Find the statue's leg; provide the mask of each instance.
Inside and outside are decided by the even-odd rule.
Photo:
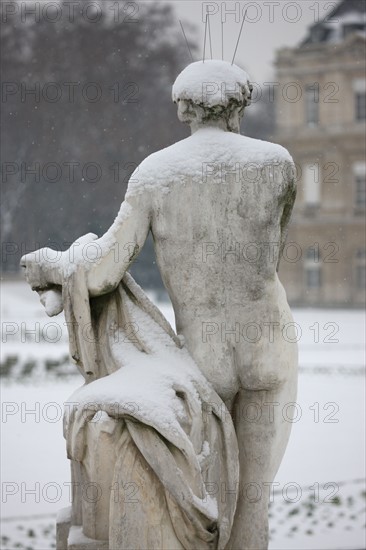
[[[287,403],[296,401],[296,375],[293,379],[289,380],[276,390],[265,390],[257,391],[241,389],[234,403],[233,414],[238,440],[240,464],[240,484],[237,508],[231,538],[226,550],[264,550],[268,548],[268,506],[272,483],[282,460],[287,444],[292,424],[282,413]]]

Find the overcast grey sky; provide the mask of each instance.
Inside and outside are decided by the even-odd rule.
[[[231,62],[240,29],[243,16],[247,8],[247,14],[235,62],[249,73],[252,81],[260,83],[273,80],[274,76],[273,62],[275,58],[276,50],[285,46],[295,46],[303,39],[309,26],[326,15],[337,5],[339,1],[328,2],[327,0],[299,0],[295,1],[283,0],[255,1],[205,2],[194,0],[170,0],[176,9],[177,17],[193,23],[199,26],[199,38],[201,46],[201,58],[202,58],[204,35],[204,25],[202,13],[208,9],[213,13],[210,17],[211,24],[213,51],[213,57],[221,59],[221,15],[226,13],[226,21],[224,25],[224,58]],[[207,39],[206,52],[210,52],[209,43]],[[187,51],[187,63],[191,59]],[[236,9],[236,14],[227,12]]]

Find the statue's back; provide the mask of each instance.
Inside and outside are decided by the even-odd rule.
[[[140,192],[149,193],[152,207],[152,227],[158,263],[164,281],[174,300],[186,302],[194,287],[194,301],[196,306],[202,298],[202,307],[211,307],[222,294],[222,286],[225,281],[225,292],[232,305],[251,300],[258,300],[275,279],[281,236],[281,220],[289,184],[289,170],[292,160],[285,149],[277,145],[214,129],[203,129],[184,140],[147,158],[140,167],[128,193]]]

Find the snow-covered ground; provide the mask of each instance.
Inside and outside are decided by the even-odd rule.
[[[276,479],[270,514],[271,550],[364,549],[365,477],[365,368],[364,363],[365,317],[362,311],[322,310],[297,309],[293,312],[299,337],[300,359],[299,391],[296,407],[297,417],[286,454]],[[23,548],[38,550],[54,548],[54,518],[58,509],[70,503],[70,477],[62,431],[62,404],[82,382],[80,375],[60,376],[70,368],[67,358],[67,336],[63,317],[48,318],[34,293],[23,282],[4,282],[1,288],[2,345],[1,352],[2,371],[8,374],[2,380],[1,466],[2,488],[2,549]],[[173,324],[173,315],[169,304],[159,304],[165,316]],[[52,368],[61,375],[52,375]]]

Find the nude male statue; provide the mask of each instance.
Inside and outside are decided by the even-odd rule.
[[[197,365],[231,412],[238,440],[240,465],[240,488],[222,488],[223,493],[234,489],[240,491],[231,538],[227,548],[234,550],[268,548],[268,507],[270,488],[283,456],[288,441],[291,425],[289,403],[295,402],[297,383],[297,348],[290,310],[277,271],[295,196],[295,188],[291,156],[281,146],[241,136],[239,130],[245,107],[250,103],[252,88],[244,71],[226,62],[214,60],[190,64],[179,76],[173,88],[173,98],[178,106],[178,118],[191,126],[192,136],[146,158],[132,176],[119,215],[105,236],[92,242],[101,250],[99,260],[91,263],[86,277],[90,296],[98,296],[109,292],[116,287],[143,245],[150,231],[153,237],[158,266],[174,309],[177,331]],[[49,266],[47,285],[61,285],[61,264],[54,263]],[[121,252],[131,245],[133,252],[116,256],[116,245]]]

